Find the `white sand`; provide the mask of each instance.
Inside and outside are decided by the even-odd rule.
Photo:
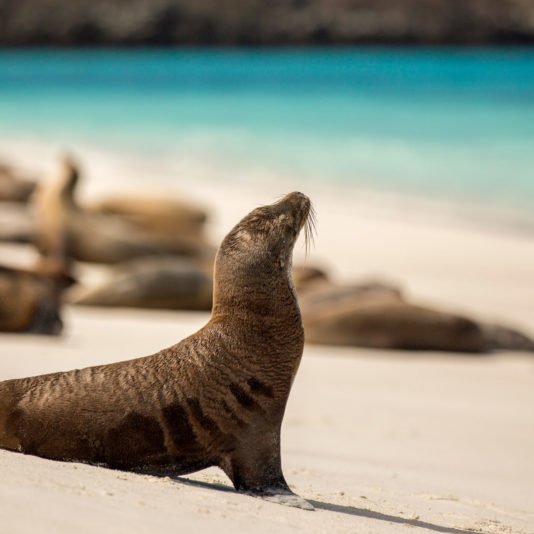
[[[534,356],[504,353],[486,357],[307,347],[289,402],[282,433],[282,456],[287,480],[297,493],[311,500],[318,510],[312,513],[280,506],[234,493],[222,471],[211,469],[177,480],[136,475],[77,464],[64,464],[0,450],[0,533],[143,532],[354,532],[385,533],[427,530],[456,534],[468,532],[534,533]],[[239,187],[213,179],[182,181],[179,188],[193,198],[201,198],[216,211],[210,230],[217,240],[250,208],[295,188],[310,194],[318,214],[317,244],[307,261],[323,263],[344,279],[379,275],[402,284],[414,298],[514,324],[534,334],[534,238],[457,220],[422,201],[388,199],[295,182],[263,184],[242,182]],[[205,323],[207,314],[67,309],[65,335],[58,339],[0,334],[0,380],[143,356],[176,342]],[[116,189],[135,166],[132,162],[117,163],[94,157],[96,168],[115,179],[94,189]],[[302,259],[303,247],[298,246],[297,257]]]

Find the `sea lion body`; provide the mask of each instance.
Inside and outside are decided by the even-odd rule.
[[[60,298],[62,290],[73,281],[68,276],[58,272],[53,274],[43,265],[42,269],[38,267],[34,270],[17,269],[8,267],[0,266],[0,332],[11,332],[45,334],[57,335],[61,332],[63,325],[60,315]]]
[[[329,303],[321,306],[309,307],[303,304],[303,316],[308,342],[320,344],[341,345],[386,349],[423,350],[481,353],[487,349],[482,330],[476,322],[461,316],[424,307],[406,302],[394,294],[379,290],[375,292],[369,291],[344,299],[334,299]]]
[[[236,489],[289,505],[311,509],[308,503],[290,491],[283,477],[280,459],[280,429],[287,400],[303,351],[304,333],[296,295],[291,278],[291,256],[296,237],[308,218],[310,201],[301,193],[292,193],[277,203],[256,209],[243,219],[225,238],[217,254],[214,279],[214,304],[211,319],[201,330],[176,345],[148,357],[86,369],[0,382],[0,446],[49,458],[99,463],[118,468],[148,471],[157,470],[178,474],[217,464],[226,472]]]
[[[207,217],[206,211],[200,207],[180,199],[166,196],[144,195],[131,195],[109,197],[85,206],[86,210],[92,213],[121,216],[132,222],[141,229],[151,232],[157,235],[166,235],[173,236],[180,234],[201,236]]]
[[[214,256],[212,248],[196,235],[160,236],[141,231],[134,225],[115,216],[90,213],[86,212],[79,207],[74,197],[79,177],[78,167],[69,158],[62,160],[58,175],[40,187],[35,196],[34,204],[37,220],[37,245],[41,253],[51,257],[76,259],[80,261],[100,263],[117,263],[144,256],[154,255],[175,254],[196,257]]]
[[[142,258],[120,264],[112,270],[108,280],[96,287],[83,289],[76,291],[71,302],[82,305],[117,307],[127,307],[210,311],[212,307],[212,299],[213,287],[212,275],[187,258],[172,256]]]
[[[311,267],[293,269],[306,333],[306,341],[310,343],[385,349],[441,351],[475,353],[482,353],[498,350],[534,351],[534,341],[525,334],[515,329],[497,324],[488,324],[465,316],[436,309],[410,302],[399,288],[388,283],[372,281],[355,284],[339,284],[331,281],[323,270]]]
[[[29,179],[23,176],[10,166],[0,163],[0,201],[16,202],[21,203],[26,203],[31,196],[36,186],[35,180]]]

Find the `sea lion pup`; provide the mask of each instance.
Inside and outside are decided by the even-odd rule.
[[[101,263],[117,263],[146,255],[177,254],[202,257],[212,255],[212,248],[194,236],[181,236],[172,240],[158,239],[140,232],[132,225],[115,217],[87,213],[80,209],[75,199],[75,191],[79,180],[80,174],[77,166],[71,158],[65,157],[61,162],[57,175],[38,189],[35,199],[35,208],[37,219],[37,245],[42,253],[54,257],[66,257],[81,261]]]
[[[202,269],[190,259],[176,256],[154,256],[124,262],[112,268],[108,279],[98,286],[90,288],[74,288],[69,302],[81,305],[189,310],[199,310],[210,311],[212,307],[212,298],[213,288],[212,273]]]
[[[274,204],[255,209],[238,223],[224,239],[217,253],[214,274],[214,304],[210,321],[201,330],[177,344],[151,356],[113,364],[4,382],[0,383],[0,447],[59,460],[70,460],[104,464],[108,467],[140,471],[183,474],[216,465],[224,470],[237,490],[283,504],[310,509],[311,505],[290,491],[282,473],[280,453],[280,430],[288,396],[302,356],[304,332],[296,295],[291,277],[292,250],[299,232],[310,219],[311,202],[304,194],[293,192]]]
[[[63,325],[60,315],[61,295],[62,291],[74,281],[60,267],[47,262],[41,262],[33,269],[18,269],[0,266],[0,332],[12,332],[57,335],[61,332]]]

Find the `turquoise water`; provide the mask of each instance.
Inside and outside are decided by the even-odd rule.
[[[195,50],[172,49],[150,50],[44,50],[0,51],[0,136],[29,136],[66,143],[75,148],[77,142],[89,142],[103,148],[129,150],[202,161],[208,157],[215,165],[266,170],[272,173],[297,175],[307,179],[379,189],[510,204],[520,210],[534,210],[534,49],[357,49]]]

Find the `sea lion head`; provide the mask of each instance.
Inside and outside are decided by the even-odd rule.
[[[273,204],[258,207],[243,218],[227,235],[219,248],[215,262],[214,293],[214,306],[230,300],[241,303],[245,300],[261,301],[280,295],[281,286],[293,288],[291,276],[292,252],[300,231],[305,228],[307,244],[312,237],[314,220],[311,202],[307,196],[299,192],[293,192]]]
[[[74,195],[77,184],[78,185],[80,174],[78,166],[72,157],[68,155],[64,155],[60,160],[55,184],[59,195],[62,200],[70,204],[74,204]]]

